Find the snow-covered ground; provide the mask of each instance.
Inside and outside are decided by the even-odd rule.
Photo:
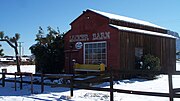
[[[70,98],[70,92],[69,88],[52,88],[48,86],[45,86],[45,90],[42,94],[40,93],[41,89],[42,88],[38,85],[34,85],[34,94],[31,94],[30,89],[30,85],[26,84],[23,84],[23,90],[19,90],[19,87],[16,92],[15,90],[14,92],[14,83],[11,83],[7,82],[5,87],[0,87],[0,101],[109,101],[110,93],[108,92],[97,91],[87,90],[80,90],[76,89],[74,92],[74,96]],[[161,75],[157,77],[159,78],[154,80],[136,79],[137,78],[132,79],[122,80],[114,82],[114,88],[124,89],[131,90],[151,91],[156,92],[163,92],[167,93],[168,91],[168,79],[167,75]],[[163,97],[144,96],[140,95],[135,95],[119,93],[114,93],[114,100],[117,101],[169,101],[169,98]],[[180,76],[174,75],[173,78],[173,87],[176,88],[180,88]],[[21,66],[22,71],[27,72],[32,72],[34,73],[35,66]],[[7,68],[8,73],[9,72],[15,72],[17,67],[13,66],[10,66],[6,67],[1,67],[0,69],[5,68]],[[104,83],[99,86],[103,87],[109,87],[109,83]],[[180,62],[177,62],[177,70],[180,70]],[[180,97],[178,100],[178,98],[174,100],[176,101],[180,101]]]
[[[22,65],[21,68],[21,72],[28,72],[35,73],[35,65]],[[16,65],[12,65],[8,66],[0,67],[0,72],[2,72],[2,69],[7,69],[7,73],[13,73],[17,72],[17,70]],[[13,76],[7,76],[10,77],[15,77]],[[0,77],[1,79],[1,74]]]

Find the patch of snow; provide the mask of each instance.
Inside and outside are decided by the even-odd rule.
[[[27,72],[35,74],[35,65],[21,65],[20,68],[21,68],[21,72]],[[3,69],[7,69],[7,73],[13,73],[17,72],[17,66],[15,65],[10,65],[8,66],[0,67],[0,71],[1,73],[2,71],[1,70]],[[8,76],[8,77],[13,77],[15,76],[9,75]],[[1,74],[0,77],[1,79]],[[7,76],[6,76],[6,77],[7,77]]]
[[[91,9],[87,9],[89,10],[104,16],[110,18],[111,19],[120,20],[133,23],[140,24],[148,26],[155,27],[163,29],[167,29],[166,28],[158,26],[158,25],[153,24],[149,22],[136,19],[127,17],[114,14],[103,12]]]
[[[145,34],[157,36],[167,37],[172,38],[177,38],[175,37],[174,36],[162,33],[154,32],[140,29],[130,28],[121,26],[117,26],[117,25],[110,24],[110,26],[117,28],[117,29],[127,31],[140,33]]]
[[[176,71],[180,71],[180,61],[176,61]]]

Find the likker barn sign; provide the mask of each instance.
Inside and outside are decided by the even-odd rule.
[[[101,32],[99,33],[94,33],[90,35],[92,36],[90,36],[87,34],[73,35],[69,36],[69,42],[73,42],[84,41],[89,41],[90,39],[95,40],[101,40],[110,39],[110,32]]]

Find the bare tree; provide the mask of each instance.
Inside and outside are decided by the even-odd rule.
[[[17,72],[21,72],[20,67],[19,58],[18,51],[17,47],[18,47],[17,41],[19,40],[20,36],[20,34],[16,33],[14,37],[9,38],[8,36],[4,36],[4,32],[1,31],[0,34],[0,41],[5,41],[6,42],[14,49],[16,57],[17,71]]]

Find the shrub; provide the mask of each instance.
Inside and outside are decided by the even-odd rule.
[[[48,27],[48,32],[46,35],[41,27],[40,26],[40,28],[37,35],[35,41],[36,39],[37,43],[31,46],[30,49],[32,54],[35,55],[35,58],[36,72],[49,73],[53,74],[52,73],[56,74],[58,73],[62,73],[62,72],[64,68],[64,43],[63,34],[59,34],[61,33],[58,31],[56,31],[50,27]]]
[[[145,72],[150,71],[159,71],[161,69],[160,64],[160,59],[159,58],[154,56],[150,54],[146,54],[148,55],[143,56],[142,61],[139,62],[139,68],[137,68],[143,71],[147,71]],[[146,74],[142,74],[138,76],[148,79],[152,80],[150,79],[155,79],[156,77],[156,75],[159,75],[155,72],[150,72]]]
[[[159,58],[154,56],[150,54],[148,54],[144,56],[143,61],[143,69],[149,70],[158,71],[161,69],[160,66],[160,59]]]

